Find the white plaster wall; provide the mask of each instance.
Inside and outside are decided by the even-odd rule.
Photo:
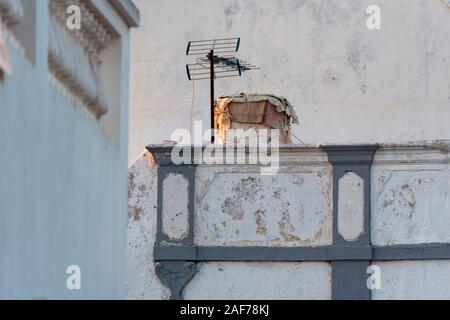
[[[275,176],[261,176],[257,166],[250,168],[239,168],[235,166],[198,166],[196,173],[195,220],[195,244],[202,246],[322,246],[331,244],[332,236],[332,180],[330,167],[323,165],[304,165],[297,163],[290,166],[283,166]]]
[[[436,149],[424,148],[396,148],[380,150],[376,154],[372,171],[371,204],[371,238],[374,245],[414,244],[439,242],[444,243],[450,242],[450,199],[448,195],[450,188],[450,178],[449,149],[448,144],[435,144]]]
[[[350,0],[170,0],[135,0],[142,14],[142,27],[132,32],[132,66],[129,163],[140,154],[144,146],[150,143],[159,143],[168,138],[175,128],[188,128],[193,88],[185,73],[185,64],[193,60],[184,54],[188,40],[222,37],[239,36],[243,39],[239,56],[261,66],[262,70],[246,74],[240,78],[218,80],[216,93],[232,93],[236,91],[265,92],[285,95],[295,107],[301,123],[292,130],[305,142],[396,142],[413,140],[450,138],[448,127],[450,115],[450,60],[448,56],[450,31],[450,10],[443,0]],[[207,82],[195,82],[194,119],[203,119],[206,128],[209,120],[208,112],[209,94]],[[366,26],[366,8],[375,3],[381,7],[382,31],[369,31]]]
[[[184,297],[189,300],[209,299],[216,300],[254,300],[258,299],[277,300],[326,300],[331,299],[331,267],[329,263],[322,262],[286,263],[209,262],[199,264],[197,273],[193,279],[185,288]]]
[[[372,299],[377,300],[420,299],[431,299],[446,300],[450,299],[450,287],[448,284],[450,281],[450,261],[446,260],[440,261],[408,261],[386,262],[378,262],[377,264],[380,268],[381,279],[380,290],[372,290]]]
[[[338,186],[339,190],[338,199],[338,233],[347,241],[356,241],[364,231],[364,180],[354,172],[347,172],[339,179]]]
[[[195,241],[197,245],[211,246],[218,245],[257,245],[280,246],[308,245],[317,246],[331,243],[331,176],[330,168],[323,160],[324,152],[305,150],[294,157],[291,153],[281,160],[283,164],[292,156],[289,166],[285,164],[281,167],[279,176],[267,176],[262,181],[257,169],[239,169],[233,166],[198,166],[196,178],[196,196]],[[197,274],[185,290],[185,299],[331,299],[331,268],[329,263],[284,263],[212,262],[199,264]],[[168,299],[169,292],[155,275],[155,263],[153,259],[153,248],[155,241],[157,204],[156,191],[156,166],[150,153],[146,151],[129,167],[129,173],[126,295],[127,299]],[[242,221],[233,220],[233,216],[222,212],[221,207],[225,198],[234,195],[236,203],[241,203],[245,212]],[[256,216],[250,213],[253,207],[266,210],[265,216],[256,222]],[[288,218],[283,218],[283,210],[287,212]],[[299,201],[304,201],[305,208],[299,205]],[[299,158],[306,162],[299,166]],[[240,235],[235,234],[236,229],[240,229]],[[209,210],[204,209],[209,204]],[[269,276],[272,280],[267,282]],[[211,283],[215,284],[213,289]]]
[[[187,237],[189,233],[189,212],[188,208],[189,182],[182,174],[168,174],[162,183],[163,204],[162,213],[162,231],[169,236],[170,239],[175,240],[180,240]]]
[[[9,51],[14,71],[14,76],[7,76],[0,83],[0,282],[0,299],[112,299],[124,297],[125,280],[127,155],[128,45],[128,28],[108,3],[101,3],[109,20],[121,35],[120,58],[116,65],[120,70],[120,143],[116,148],[103,131],[99,122],[82,106],[75,104],[49,83],[47,68],[47,1],[38,0],[35,60],[34,65],[9,44]],[[69,291],[66,287],[66,268],[70,265],[79,265],[81,269],[81,290]]]
[[[129,169],[128,194],[128,219],[127,242],[126,275],[126,298],[135,300],[146,299],[168,299],[169,295],[169,291],[161,284],[155,274],[155,265],[153,259],[153,247],[155,243],[156,225],[156,167],[153,162],[151,156],[148,152],[144,152]]]
[[[331,217],[332,205],[331,170],[324,160],[324,152],[306,148],[293,150],[282,148],[280,152],[280,173],[274,176],[260,176],[258,167],[226,165],[199,165],[196,169],[195,212],[195,244],[201,246],[316,246],[331,244]],[[422,144],[384,145],[376,153],[372,170],[371,201],[371,237],[374,245],[412,244],[417,243],[448,242],[448,186],[449,146],[447,141]],[[190,299],[330,299],[330,267],[328,263],[217,262],[199,263],[198,272],[185,289],[185,298]],[[168,292],[154,274],[153,250],[156,224],[156,167],[149,153],[145,152],[129,169],[129,217],[127,269],[127,299],[168,299]],[[450,275],[449,261],[403,261],[381,262],[376,263],[381,269],[381,289],[372,291],[374,299],[447,299],[450,295],[445,285]],[[362,181],[353,178],[349,180],[353,187]],[[357,192],[350,188],[349,192],[356,196]],[[351,235],[360,228],[350,229]]]

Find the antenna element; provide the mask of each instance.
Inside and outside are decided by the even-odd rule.
[[[187,76],[190,81],[199,80],[210,80],[210,109],[211,129],[214,129],[214,116],[215,100],[214,93],[215,79],[219,78],[236,77],[241,76],[243,72],[258,69],[260,68],[245,61],[238,59],[231,54],[236,53],[240,47],[240,38],[225,38],[220,39],[189,41],[186,51],[186,56],[198,56],[195,63],[186,65]],[[214,133],[212,133],[211,139],[211,143],[214,143]],[[227,55],[219,56],[216,54],[229,54]]]

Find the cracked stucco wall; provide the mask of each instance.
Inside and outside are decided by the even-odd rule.
[[[293,164],[282,166],[280,175],[272,176],[259,176],[259,170],[229,166],[197,166],[195,204],[195,244],[202,246],[239,246],[258,245],[265,246],[325,245],[331,243],[331,167],[323,160],[326,153],[319,151],[311,157],[313,164],[300,166]],[[186,299],[220,299],[226,297],[232,299],[250,299],[258,296],[262,299],[300,298],[309,299],[329,299],[331,295],[331,265],[325,262],[309,263],[276,263],[262,262],[248,263],[244,262],[232,263],[199,263],[197,274],[185,290]],[[150,154],[145,151],[129,169],[129,195],[127,270],[126,293],[128,299],[168,299],[168,292],[155,275],[153,256],[156,227],[156,167]],[[172,195],[183,195],[186,191],[182,184],[184,178],[169,174],[162,183],[171,186]],[[170,231],[184,229],[185,221],[177,218],[170,214]],[[166,206],[178,206],[181,198],[167,198]],[[269,277],[274,280],[269,283],[265,280]],[[211,283],[215,284],[212,291]]]
[[[326,300],[331,299],[331,267],[329,263],[322,262],[286,263],[255,263],[241,262],[237,263],[209,262],[199,264],[197,274],[185,289],[185,298],[194,300],[211,299],[225,300],[230,299],[246,300],[263,299],[275,300],[280,299]],[[215,291],[211,287],[212,281],[214,282]],[[270,277],[270,281],[266,280]]]
[[[449,154],[448,147],[434,150],[420,149],[390,151],[384,150],[377,153],[372,170],[371,212],[372,242],[376,245],[408,244],[442,242],[450,242],[450,175]]]
[[[448,300],[450,296],[450,288],[448,284],[450,280],[450,261],[446,260],[438,260],[436,261],[410,261],[382,262],[376,263],[380,267],[381,275],[381,286],[380,290],[374,290],[372,297],[375,300],[398,299],[415,300],[420,299]]]
[[[195,212],[196,224],[196,244],[202,246],[228,246],[232,245],[243,246],[283,246],[287,247],[303,245],[308,246],[321,246],[331,244],[332,203],[331,198],[331,169],[326,165],[317,164],[312,166],[298,166],[294,165],[285,167],[277,174],[273,176],[261,176],[254,168],[246,169],[219,167],[199,167],[197,171],[196,184]]]
[[[322,150],[295,149],[288,152],[281,150],[280,171],[276,176],[260,176],[257,166],[199,165],[196,172],[195,204],[195,244],[201,246],[322,246],[332,244],[332,170]],[[450,188],[450,150],[448,141],[424,144],[382,145],[375,155],[371,180],[371,238],[374,245],[388,245],[441,242],[449,243],[450,199],[448,195]],[[329,299],[331,294],[330,265],[325,262],[304,263],[238,262],[208,262],[199,264],[196,275],[186,288],[185,295],[187,299]],[[131,299],[168,299],[168,293],[154,274],[153,249],[156,225],[156,188],[155,165],[150,154],[146,152],[129,168],[129,198],[127,276],[127,297]],[[450,293],[444,284],[450,276],[448,261],[403,261],[383,262],[376,262],[381,271],[381,289],[372,291],[374,299],[423,298],[449,299]],[[360,190],[362,181],[350,174],[342,184],[349,184],[345,201],[351,204],[352,194],[356,205],[349,210],[359,212],[358,202],[362,199],[353,188]],[[341,231],[350,238],[360,232],[360,224],[343,222],[346,228]],[[174,219],[174,226],[181,225],[185,222]],[[176,183],[172,189],[179,190],[180,184]]]
[[[151,156],[148,152],[144,152],[129,169],[128,180],[128,217],[127,240],[126,283],[125,293],[127,299],[139,300],[140,299],[167,299],[169,295],[169,291],[161,285],[155,274],[155,268],[153,260],[153,248],[155,240],[156,228],[156,167]]]
[[[193,59],[184,55],[188,40],[220,37],[239,36],[243,39],[239,56],[261,66],[263,70],[247,73],[244,77],[217,81],[216,94],[240,91],[263,92],[285,95],[293,104],[300,118],[300,125],[294,127],[293,132],[306,143],[353,142],[398,142],[429,139],[450,139],[448,126],[450,115],[450,59],[448,55],[450,48],[450,8],[441,0],[294,0],[199,0],[193,1],[135,0],[142,14],[142,27],[132,32],[131,79],[141,79],[131,82],[130,147],[129,157],[130,163],[139,155],[144,146],[150,143],[160,143],[169,137],[175,128],[189,128],[189,116],[192,99],[192,83],[187,80],[184,65]],[[209,122],[208,108],[209,98],[208,82],[196,81],[193,119],[203,120],[205,128]],[[369,31],[366,26],[366,8],[374,3],[381,7],[382,31]]]
[[[449,145],[436,143],[437,149],[417,148],[406,149],[402,148],[383,149],[376,153],[372,170],[371,203],[371,236],[373,244],[382,246],[386,245],[432,243],[450,243],[450,199],[449,195],[450,183]],[[435,261],[403,261],[377,262],[381,273],[381,288],[372,292],[373,299],[450,299],[450,291],[447,284],[450,278],[450,262],[447,260]]]

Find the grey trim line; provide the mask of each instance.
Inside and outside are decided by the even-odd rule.
[[[315,247],[294,247],[290,248],[282,247],[204,247],[182,246],[154,246],[154,257],[155,261],[175,261],[184,260],[201,262],[199,261],[284,261],[288,262],[311,261],[346,261],[369,260],[375,261],[394,260],[424,260],[428,259],[439,260],[446,260],[450,259],[450,243],[432,243],[428,244],[420,244],[412,245],[373,247],[337,246]]]
[[[377,246],[373,247],[373,256],[372,260],[387,260],[391,261],[396,260],[446,260],[450,259],[450,243],[426,243],[424,244],[405,245],[385,246]]]
[[[372,255],[370,247],[363,248],[353,247],[299,247],[285,248],[287,247],[204,247],[158,246],[154,248],[154,257],[156,261],[165,260],[216,261],[321,261],[344,260],[370,260]]]

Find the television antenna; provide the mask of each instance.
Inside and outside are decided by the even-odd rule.
[[[187,76],[190,81],[199,80],[210,80],[210,113],[211,129],[214,129],[214,116],[215,98],[214,93],[215,83],[215,79],[219,78],[236,77],[241,76],[243,72],[253,70],[259,69],[259,68],[244,60],[237,59],[233,54],[239,51],[240,43],[240,38],[224,38],[220,39],[189,41],[186,52],[186,56],[198,56],[195,63],[186,65]],[[215,139],[213,132],[211,138],[211,144]]]

